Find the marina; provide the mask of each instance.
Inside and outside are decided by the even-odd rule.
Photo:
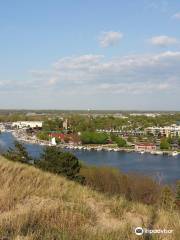
[[[128,173],[133,172],[131,173],[141,174],[155,178],[159,182],[163,183],[174,184],[180,177],[180,155],[173,156],[168,154],[162,154],[161,152],[152,154],[145,152],[143,154],[133,151],[129,152],[125,151],[119,151],[117,148],[113,149],[112,148],[108,149],[103,148],[103,149],[98,148],[98,152],[96,148],[82,146],[62,145],[64,151],[69,151],[76,155],[80,160],[83,164],[97,166],[97,167],[104,166],[112,167],[124,172]],[[13,143],[15,139],[15,132],[4,132],[0,134],[0,148],[1,152],[2,152],[13,146]],[[49,144],[48,142],[39,144],[35,139],[33,143],[29,141],[25,141],[25,145],[27,149],[32,156],[36,158],[41,154],[44,147]]]

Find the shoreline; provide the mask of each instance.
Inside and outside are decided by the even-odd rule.
[[[81,145],[69,144],[65,144],[61,143],[56,145],[53,145],[50,141],[40,140],[36,138],[30,137],[24,134],[24,132],[19,133],[18,131],[9,131],[10,132],[11,132],[14,137],[18,140],[25,143],[36,144],[38,144],[42,146],[56,146],[61,148],[77,150],[93,151],[99,151],[118,152],[125,152],[129,153],[134,152],[142,154],[147,153],[154,155],[161,155],[178,156],[180,153],[180,152],[174,151],[164,151],[160,150],[152,151],[136,151],[135,149],[129,148],[121,148],[115,147],[115,148],[105,145]],[[4,131],[7,132],[9,132],[8,131]]]

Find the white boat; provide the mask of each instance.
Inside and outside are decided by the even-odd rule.
[[[98,146],[97,151],[102,151],[102,149],[103,148],[99,147]]]
[[[174,151],[174,153],[173,151],[171,155],[173,156],[177,156],[179,153],[176,151]]]
[[[118,148],[114,148],[114,149],[112,150],[116,152],[120,150]]]
[[[82,146],[78,146],[78,149],[81,150],[82,150],[83,147]]]
[[[107,150],[109,151],[113,151],[113,148],[108,148]]]
[[[155,151],[151,154],[158,155],[162,155],[164,153],[161,151]]]
[[[144,154],[146,152],[144,151],[140,151],[141,154]]]

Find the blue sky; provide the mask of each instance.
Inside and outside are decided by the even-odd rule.
[[[128,110],[132,109],[143,110],[180,110],[179,104],[180,98],[180,2],[176,0],[138,0],[134,1],[114,0],[51,0],[41,1],[5,0],[0,3],[0,80],[0,108],[63,109],[111,109]]]

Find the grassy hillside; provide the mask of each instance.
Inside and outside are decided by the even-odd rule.
[[[179,239],[180,233],[180,218],[177,212],[170,211],[166,212],[160,209],[156,209],[156,211],[152,208],[142,204],[129,202],[122,198],[109,198],[105,196],[73,182],[69,181],[64,178],[48,173],[43,172],[36,168],[21,164],[12,162],[0,157],[0,238],[7,237],[9,239],[22,240],[20,239],[29,240],[85,240],[119,240],[148,239],[150,238],[137,237],[134,233],[134,228],[140,226],[148,228],[151,224],[153,229],[161,228],[174,229],[173,235],[157,235],[152,239]]]

